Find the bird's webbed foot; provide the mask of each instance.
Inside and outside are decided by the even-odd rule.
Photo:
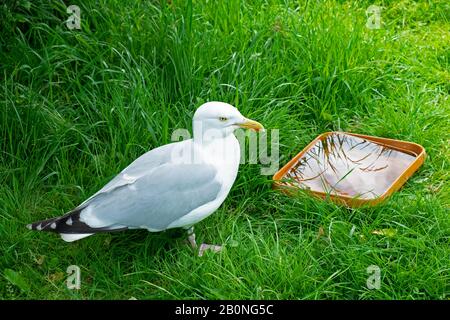
[[[198,248],[199,248],[198,255],[199,257],[203,256],[204,252],[208,250],[212,250],[214,252],[219,252],[222,250],[222,246],[216,245],[207,244],[203,243],[198,247],[195,237],[194,229],[195,228],[191,227],[187,230],[188,236],[188,240],[192,248],[196,250]]]

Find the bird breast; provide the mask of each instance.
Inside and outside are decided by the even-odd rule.
[[[218,173],[216,177],[223,185],[222,191],[225,191],[225,197],[228,193],[236,178],[239,166],[240,158],[240,146],[238,141],[235,136],[232,134],[221,139],[217,139],[201,146],[203,158],[205,162],[214,166],[217,168]]]

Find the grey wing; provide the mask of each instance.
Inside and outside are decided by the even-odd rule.
[[[215,179],[217,171],[212,165],[202,164],[178,164],[168,163],[160,166],[132,182],[118,186],[105,192],[100,193],[90,199],[89,203],[82,209],[80,216],[81,221],[94,228],[113,228],[117,227],[144,228],[154,231],[164,230],[172,223],[195,209],[216,199],[221,187],[221,183]]]
[[[77,207],[76,209],[80,209],[87,206],[92,199],[103,193],[106,193],[118,187],[134,183],[137,179],[146,174],[153,168],[157,168],[163,164],[170,162],[175,148],[189,148],[190,140],[186,140],[184,141],[168,144],[151,150],[142,155],[131,163],[131,164],[124,169],[116,176],[97,192]]]
[[[151,150],[142,155],[131,163],[94,195],[95,196],[101,193],[109,191],[117,187],[125,185],[134,182],[138,178],[146,174],[150,170],[170,161],[172,154],[173,147],[177,144],[190,142],[188,141],[183,141],[183,142],[168,144]],[[83,204],[90,200],[92,197],[83,203]]]

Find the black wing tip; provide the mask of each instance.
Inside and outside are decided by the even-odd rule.
[[[109,232],[120,231],[128,229],[127,227],[117,228],[112,229],[107,227],[103,228],[93,228],[89,226],[80,220],[80,210],[73,210],[65,215],[45,220],[35,222],[26,226],[29,230],[44,231],[60,233],[69,234],[98,233],[105,232]]]
[[[54,219],[44,220],[40,221],[29,224],[26,225],[26,228],[30,230],[43,231],[57,231],[56,229],[57,223],[59,218],[52,218]]]
[[[61,232],[71,228],[72,224],[72,221],[78,221],[81,209],[77,208],[61,216],[60,216],[44,220],[34,222],[25,226],[30,230],[56,232],[61,233]]]

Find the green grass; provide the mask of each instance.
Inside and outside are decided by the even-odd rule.
[[[366,9],[373,1],[150,1],[120,0],[81,1],[10,1],[0,8],[0,238],[0,298],[5,299],[175,299],[450,299],[449,141],[450,112],[450,6],[448,1],[380,1],[382,29],[366,29]],[[169,142],[175,128],[191,128],[191,118],[196,107],[209,99],[233,103],[242,113],[264,124],[267,129],[280,128],[280,152],[282,165],[316,136],[326,130],[342,130],[417,142],[426,148],[428,156],[424,165],[393,198],[374,208],[349,209],[302,194],[291,198],[272,190],[270,177],[259,175],[260,165],[242,164],[232,192],[219,210],[195,227],[199,242],[228,243],[225,252],[198,257],[184,242],[184,233],[175,230],[156,234],[141,231],[101,234],[69,245],[53,234],[27,231],[26,223],[63,214],[90,196],[139,155],[152,148]],[[67,3],[81,5],[82,30],[69,30],[65,24]],[[67,266],[78,265],[81,269],[81,290],[67,290],[65,283]],[[366,284],[370,264],[381,268],[381,289],[369,290]],[[396,229],[393,235],[375,235],[373,230]]]

